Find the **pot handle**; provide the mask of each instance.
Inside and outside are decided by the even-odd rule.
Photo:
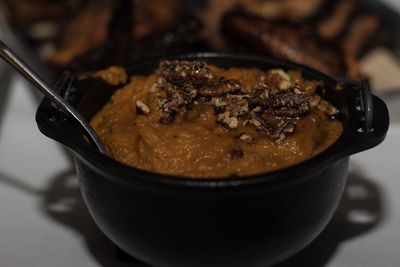
[[[370,84],[368,80],[364,79],[363,79],[361,83],[361,88],[360,92],[359,105],[360,111],[364,113],[362,118],[363,124],[360,131],[368,133],[374,131],[374,102]]]
[[[351,133],[347,136],[345,152],[348,155],[354,154],[374,147],[380,144],[385,139],[389,126],[389,113],[386,104],[379,98],[372,94],[370,84],[368,80],[364,79],[361,83],[361,85],[352,85],[357,87],[357,91],[359,95],[355,98],[356,100],[355,107],[354,104],[350,106],[349,113],[357,114],[356,118],[359,120],[355,123],[349,123],[354,126],[350,129]]]
[[[46,98],[44,98],[41,103],[36,114],[36,119],[39,129],[43,134],[52,139],[59,142],[69,148],[76,152],[80,152],[84,151],[87,153],[103,155],[96,149],[93,149],[94,145],[90,143],[90,137],[86,137],[85,131],[82,131],[81,126],[51,101]],[[71,73],[67,71],[62,74],[62,75],[57,81],[53,88],[60,95],[67,101],[70,101],[71,90],[74,90],[70,79]]]

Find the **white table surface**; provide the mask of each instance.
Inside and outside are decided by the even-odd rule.
[[[388,5],[394,9],[400,10],[400,1],[398,0],[382,0],[382,2],[384,2],[388,4]]]
[[[72,164],[62,147],[42,135],[38,130],[34,118],[37,102],[23,80],[18,79],[13,82],[4,118],[0,126],[0,267],[53,267],[144,266],[140,264],[128,264],[117,261],[114,256],[114,247],[95,226],[84,207],[77,186],[77,181]],[[349,183],[343,202],[330,226],[313,245],[295,258],[281,266],[286,267],[304,266],[309,267],[396,267],[400,265],[400,123],[394,123],[391,127],[386,141],[379,147],[352,157]],[[400,101],[394,105],[400,105]]]

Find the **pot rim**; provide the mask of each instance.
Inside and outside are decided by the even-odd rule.
[[[301,181],[317,171],[322,171],[329,165],[338,160],[344,159],[351,155],[371,148],[381,143],[385,138],[389,125],[389,117],[385,102],[374,96],[370,96],[375,107],[373,111],[374,119],[373,124],[374,130],[370,132],[359,132],[360,125],[365,117],[364,113],[357,110],[360,99],[361,84],[349,81],[339,81],[303,65],[283,60],[270,58],[258,55],[207,52],[165,57],[157,57],[130,65],[136,69],[143,65],[156,63],[157,67],[160,61],[166,59],[189,59],[212,60],[231,59],[245,62],[274,65],[278,68],[295,69],[312,75],[323,81],[332,84],[341,84],[345,87],[342,91],[347,107],[347,118],[342,134],[337,141],[325,150],[309,159],[288,167],[271,172],[245,176],[222,178],[190,178],[182,176],[176,176],[161,174],[139,169],[125,165],[109,157],[102,155],[85,142],[81,134],[75,137],[81,139],[74,142],[69,142],[57,132],[57,128],[74,127],[79,134],[79,130],[76,126],[66,121],[49,124],[51,112],[48,107],[49,103],[46,99],[40,104],[36,118],[39,128],[43,134],[65,145],[73,150],[79,158],[87,163],[94,169],[102,172],[103,176],[125,185],[134,185],[138,182],[147,184],[149,183],[170,186],[217,189],[222,188],[236,188],[246,186],[254,186],[262,184],[267,184],[271,186],[282,186]]]

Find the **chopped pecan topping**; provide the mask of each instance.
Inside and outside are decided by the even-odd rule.
[[[253,95],[255,99],[257,99],[264,100],[269,98],[271,89],[266,85],[264,84],[257,84],[255,88],[254,93]]]
[[[290,90],[288,90],[283,93],[275,93],[271,95],[268,92],[268,96],[269,97],[265,98],[266,93],[262,94],[263,98],[259,96],[252,99],[249,102],[251,106],[261,106],[269,113],[277,117],[282,117],[295,118],[303,116],[310,111],[310,100],[309,96],[303,93],[296,93]]]
[[[276,69],[278,70],[271,70],[269,73],[268,72],[270,81],[281,90],[287,90],[291,88],[291,78],[287,73],[280,69]]]
[[[251,135],[245,134],[241,134],[238,138],[242,141],[249,144],[253,144],[253,141],[254,143],[253,137],[249,136]]]
[[[161,123],[167,124],[173,122],[176,114],[185,112],[200,103],[208,103],[214,110],[217,122],[231,130],[241,127],[255,127],[259,133],[277,142],[283,140],[296,130],[296,120],[310,112],[311,108],[317,108],[329,116],[335,116],[339,110],[314,93],[310,94],[306,83],[299,83],[298,79],[294,82],[289,74],[282,70],[272,70],[261,76],[250,92],[244,90],[241,82],[234,79],[226,79],[213,74],[205,62],[193,61],[163,61],[161,65],[161,73],[159,78],[153,86],[152,91],[164,90],[166,97],[160,100],[159,108],[161,115]],[[242,133],[237,139],[247,143],[253,143],[253,137]],[[236,157],[239,152],[235,152]]]
[[[293,90],[294,93],[298,95],[304,94],[304,90],[301,85],[297,84],[296,84]]]
[[[266,107],[271,108],[292,107],[298,107],[304,104],[305,103],[309,103],[309,98],[307,95],[303,94],[297,94],[292,92],[288,92],[283,94],[279,94],[271,96],[264,102]]]
[[[166,98],[160,101],[159,109],[161,114],[161,123],[165,124],[169,124],[173,122],[176,114],[180,111],[186,111],[193,103],[197,96],[197,90],[189,87],[185,86],[180,87],[169,83],[164,83],[161,87],[166,93]]]
[[[160,109],[162,117],[162,123],[167,124],[172,123],[174,120],[175,114],[180,110],[186,110],[187,106],[191,104],[192,100],[192,94],[189,92],[177,90],[173,90],[175,91],[171,91],[167,92],[167,98],[160,102]]]
[[[310,106],[312,107],[316,107],[320,102],[322,100],[320,96],[319,95],[315,95],[311,97],[310,102]]]
[[[274,140],[277,137],[274,137],[274,125],[267,120],[261,116],[256,115],[251,121],[251,122],[257,129],[259,133],[268,137]]]
[[[151,94],[152,93],[155,93],[162,88],[165,84],[165,79],[164,79],[161,77],[159,77],[155,83],[154,83],[150,89]]]
[[[265,106],[265,101],[271,97],[269,96],[274,96],[280,93],[282,93],[279,89],[270,87],[264,83],[260,83],[255,86],[253,95],[252,96],[249,100],[249,105],[253,107],[256,106]]]
[[[304,103],[297,107],[284,107],[272,109],[268,110],[268,112],[276,117],[283,118],[298,118],[303,116],[307,114],[310,110],[310,108],[309,103]]]
[[[256,115],[252,121],[257,128],[258,132],[264,135],[269,137],[270,139],[278,141],[284,140],[287,136],[288,134],[292,134],[295,130],[296,125],[292,122],[288,121],[282,121],[277,125],[275,125],[270,122],[265,118],[261,116]]]
[[[248,113],[249,112],[249,108],[248,103],[246,99],[239,99],[231,102],[231,103],[226,106],[226,110],[230,112],[231,116],[238,117],[240,117]]]
[[[230,128],[231,129],[235,129],[239,126],[239,122],[238,118],[231,115],[229,111],[225,111],[224,113],[221,113],[217,115],[217,121],[226,126]]]
[[[284,123],[275,130],[275,136],[278,136],[279,141],[285,140],[284,139],[288,136],[286,135],[290,134],[294,133],[296,126],[297,125],[292,122],[286,121]]]
[[[228,103],[223,100],[223,98],[217,97],[213,97],[210,102],[216,114],[224,112]]]
[[[161,117],[160,122],[163,124],[169,124],[173,122],[174,120],[175,115],[178,109],[178,105],[177,101],[174,101],[170,98],[166,99],[164,99],[160,101],[160,109]]]
[[[311,97],[310,101],[310,105],[311,107],[315,107],[326,114],[327,115],[333,117],[331,116],[336,116],[339,112],[339,110],[334,106],[325,100],[323,100],[319,95],[315,95]]]

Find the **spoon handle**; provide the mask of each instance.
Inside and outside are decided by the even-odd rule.
[[[80,113],[75,110],[66,100],[53,90],[22,60],[5,44],[0,40],[0,57],[4,60],[16,70],[36,88],[54,103],[58,107],[67,114],[73,117],[81,126],[84,131],[86,136],[92,144],[96,146],[100,153],[107,155],[108,153],[104,146],[102,142],[85,118],[82,117]]]

